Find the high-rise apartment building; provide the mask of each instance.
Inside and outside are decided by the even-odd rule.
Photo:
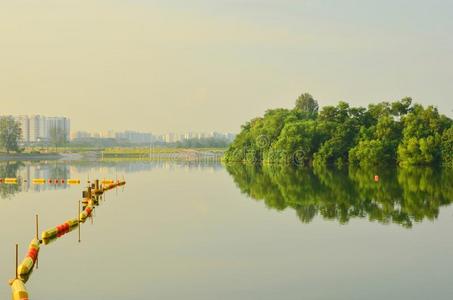
[[[15,117],[15,120],[20,123],[20,125],[22,133],[22,142],[29,142],[30,138],[30,132],[29,127],[30,129],[30,124],[28,116],[24,115],[19,116]]]
[[[40,115],[32,115],[30,116],[24,115],[14,117],[20,124],[22,132],[22,141],[26,143],[32,143],[42,141],[48,141],[50,138],[51,130],[56,129],[61,130],[68,141],[70,136],[70,122],[69,118],[63,117],[48,117]]]

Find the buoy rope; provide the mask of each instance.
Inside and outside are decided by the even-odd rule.
[[[84,204],[85,206],[82,212],[80,212],[78,217],[67,221],[53,228],[42,232],[41,239],[35,238],[30,242],[27,255],[17,267],[17,277],[9,281],[12,291],[12,300],[28,300],[29,298],[25,284],[28,280],[33,270],[39,254],[41,244],[46,245],[71,231],[83,223],[91,216],[94,209],[98,204],[99,196],[105,192],[126,184],[124,180],[122,181],[104,180],[99,188],[96,183],[96,188],[92,189],[89,186],[88,191],[85,195]]]

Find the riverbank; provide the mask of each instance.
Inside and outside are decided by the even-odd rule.
[[[213,160],[220,161],[226,149],[208,148],[188,148],[190,149],[182,148],[108,148],[101,152],[101,159],[118,159],[163,160],[187,161],[200,160]]]
[[[52,160],[58,160],[60,159],[64,156],[58,153],[12,153],[8,154],[4,153],[0,153],[0,161],[31,161]]]
[[[5,153],[0,153],[0,161],[31,161],[50,160],[73,161],[91,161],[114,160],[154,160],[177,161],[220,161],[223,156],[226,149],[216,148],[132,148],[121,147],[115,148],[98,149],[94,151],[91,149],[76,149],[76,151],[70,151],[68,148],[58,152],[36,152],[14,153],[7,154]]]

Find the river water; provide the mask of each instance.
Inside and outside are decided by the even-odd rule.
[[[126,178],[126,186],[106,193],[93,218],[81,226],[81,243],[76,230],[41,248],[39,266],[26,285],[32,299],[200,299],[450,299],[453,294],[453,238],[453,210],[450,204],[453,200],[452,171],[427,169],[397,170],[313,170],[235,165],[225,166],[215,163],[123,162],[21,163],[9,162],[0,164],[0,177],[20,177],[20,185],[0,185],[0,299],[11,298],[7,280],[14,276],[14,246],[20,244],[20,257],[25,256],[28,243],[33,238],[35,215],[39,214],[41,232],[76,216],[82,190],[87,180],[97,178]],[[83,184],[70,186],[59,184],[31,185],[31,178],[80,178]]]

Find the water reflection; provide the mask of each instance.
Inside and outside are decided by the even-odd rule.
[[[17,172],[18,170],[23,164],[19,162],[6,162],[0,164],[0,178],[13,178],[17,177]],[[0,197],[3,198],[9,198],[16,193],[20,191],[20,186],[15,184],[0,184]]]
[[[223,169],[222,165],[216,162],[182,161],[123,161],[119,160],[117,161],[85,161],[63,162],[59,161],[39,162],[34,162],[26,161],[22,162],[10,161],[0,162],[0,178],[18,178],[18,184],[8,184],[0,183],[0,198],[7,199],[19,192],[37,192],[49,190],[58,190],[65,189],[70,186],[65,183],[61,183],[61,179],[68,179],[79,174],[89,174],[92,172],[109,174],[112,178],[116,176],[120,177],[125,174],[146,171],[151,171],[155,169],[179,170],[184,169],[191,170],[218,171]],[[33,178],[56,179],[60,181],[56,184],[49,184],[46,180],[46,184],[33,184]],[[89,178],[77,178],[83,181]]]
[[[276,166],[255,166],[239,164],[234,164],[225,166],[241,191],[256,200],[263,200],[268,207],[278,210],[283,210],[289,207],[295,210],[302,223],[310,223],[319,213],[324,219],[337,220],[342,224],[346,223],[353,218],[365,218],[382,223],[396,223],[408,228],[412,227],[415,222],[420,222],[425,219],[432,220],[437,218],[441,206],[449,205],[453,200],[453,170],[446,170],[425,168],[376,170],[352,168],[348,170],[338,171],[323,169],[305,169]],[[374,181],[374,174],[379,174],[380,178],[379,182]]]
[[[104,161],[85,161],[71,162],[70,164],[73,169],[80,173],[92,170],[102,171],[103,170],[115,171],[119,173],[132,173],[144,171],[150,171],[154,169],[165,169],[169,170],[184,169],[188,169],[192,170],[199,169],[217,171],[223,169],[223,166],[217,162],[201,161],[170,161],[166,160],[158,161],[159,160],[151,161],[129,160],[115,160],[113,161],[108,160]]]

